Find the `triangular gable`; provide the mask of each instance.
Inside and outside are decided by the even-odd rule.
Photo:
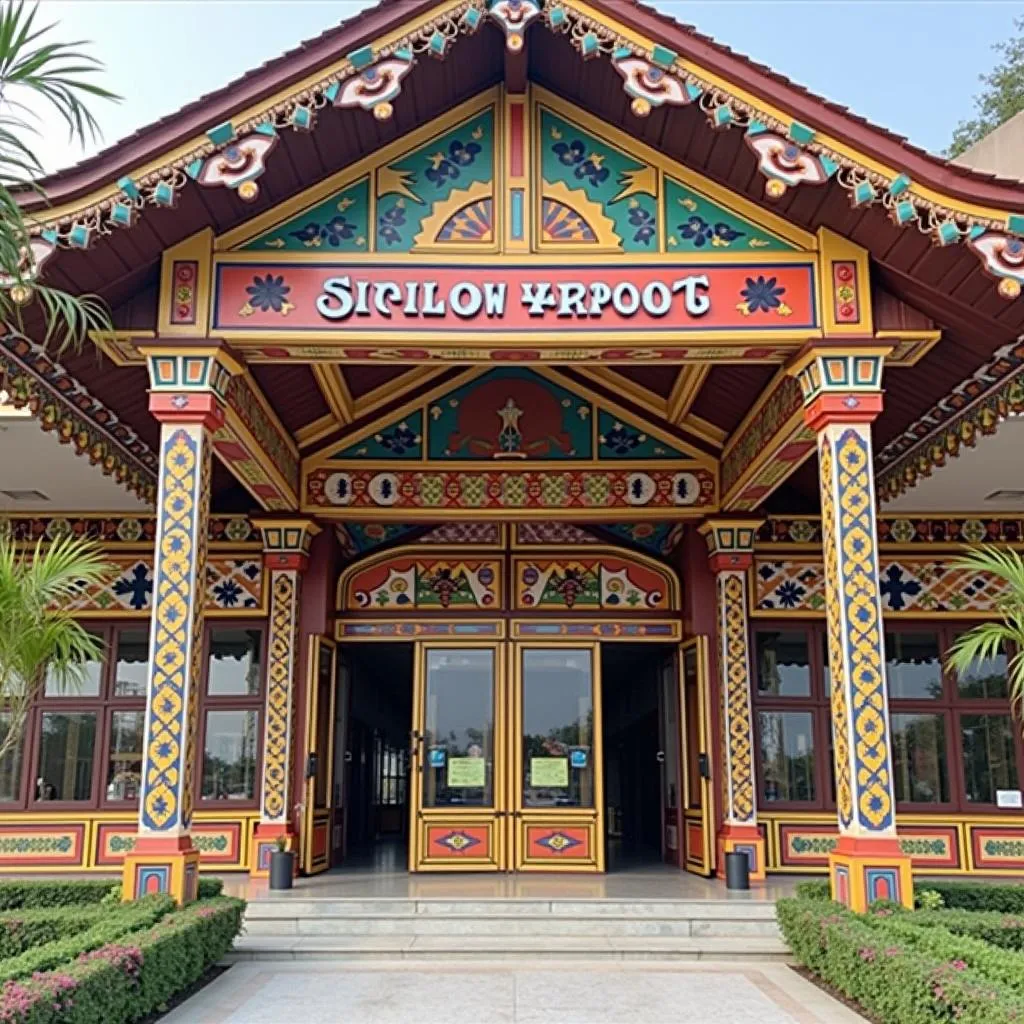
[[[697,461],[710,466],[714,461],[659,425],[646,421],[552,370],[509,366],[467,371],[456,382],[438,388],[309,458],[316,465],[373,461],[448,463],[496,462],[512,465],[537,462],[573,464],[624,461]]]
[[[515,155],[525,174],[524,200],[532,233],[531,250],[539,255],[559,252],[653,254],[814,251],[816,238],[767,210],[693,172],[610,125],[536,86],[530,87],[529,128],[521,137],[526,151]],[[523,251],[522,246],[510,245],[512,216],[497,199],[508,192],[501,169],[509,167],[512,147],[499,89],[491,89],[379,150],[376,154],[242,225],[215,241],[218,250],[278,253],[401,255],[422,253]]]

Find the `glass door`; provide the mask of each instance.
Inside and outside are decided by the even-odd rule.
[[[417,643],[412,742],[410,871],[503,870],[506,866],[506,735],[504,676],[499,644],[459,645]]]
[[[314,668],[315,676],[310,682],[307,727],[307,760],[305,768],[305,802],[303,854],[303,868],[306,874],[315,874],[327,870],[331,864],[331,811],[335,703],[335,643],[326,637],[313,636],[310,640],[313,649],[310,663]]]
[[[715,868],[713,834],[714,813],[712,804],[713,792],[711,774],[711,714],[708,691],[708,666],[707,637],[698,636],[680,645],[679,674],[680,700],[684,725],[684,751],[683,764],[685,801],[684,808],[684,866],[689,871],[706,876],[711,875]]]
[[[604,870],[603,783],[600,708],[600,662],[598,644],[559,644],[556,648],[515,644],[514,649],[513,795],[514,867],[518,870]]]

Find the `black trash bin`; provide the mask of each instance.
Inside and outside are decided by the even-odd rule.
[[[270,856],[269,888],[275,890],[291,889],[293,884],[294,868],[294,853],[286,850],[274,850]]]
[[[743,852],[730,852],[725,854],[726,882],[727,890],[749,890],[750,886],[749,873],[749,856]]]

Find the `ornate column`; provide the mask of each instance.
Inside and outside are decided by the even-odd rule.
[[[204,600],[213,434],[223,422],[225,391],[232,375],[242,367],[225,347],[156,341],[144,348],[150,375],[150,410],[161,423],[153,590],[138,837],[123,866],[123,898],[127,900],[153,892],[167,892],[183,904],[196,897],[199,855],[191,839],[194,772],[199,753],[195,748],[198,688],[201,677],[201,637]]]
[[[765,844],[757,823],[756,786],[753,757],[755,747],[751,708],[751,674],[748,575],[753,562],[753,542],[762,520],[712,519],[702,524],[699,529],[708,544],[710,565],[716,580],[717,614],[716,619],[720,731],[723,755],[723,823],[718,838],[718,874],[724,875],[725,853],[744,852],[749,858],[751,880],[764,880],[766,871]]]
[[[287,849],[295,849],[296,837],[292,816],[295,745],[295,714],[299,651],[300,596],[301,575],[308,566],[310,545],[319,528],[309,519],[267,518],[253,521],[262,532],[265,567],[269,574],[270,598],[270,632],[261,788],[261,816],[253,837],[250,860],[250,877],[266,877],[269,873],[270,857],[280,837],[284,837]]]
[[[803,388],[806,423],[816,433],[819,461],[831,698],[839,840],[828,860],[832,897],[860,913],[878,898],[913,905],[910,859],[902,853],[896,831],[883,625],[878,574],[878,552],[871,424],[883,408],[881,381],[884,359],[892,348],[847,343],[810,345],[789,367]]]

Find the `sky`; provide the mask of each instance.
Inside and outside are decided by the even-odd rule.
[[[1012,35],[1014,18],[1024,16],[1024,2],[861,0],[723,0],[702,2],[647,0],[673,16],[830,99],[936,153],[946,149],[957,122],[972,115],[972,97],[981,89],[977,78],[997,59],[990,46]],[[60,24],[53,39],[93,41],[88,51],[107,65],[101,83],[124,98],[119,104],[92,101],[103,135],[102,142],[85,148],[69,145],[63,123],[46,117],[34,146],[48,172],[71,164],[238,77],[371,4],[359,0],[41,0],[40,18]]]

